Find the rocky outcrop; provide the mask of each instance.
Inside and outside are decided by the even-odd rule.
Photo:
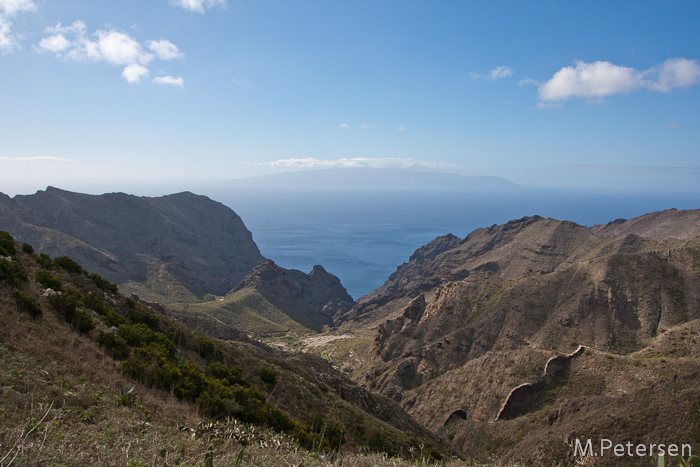
[[[140,197],[119,193],[113,193],[96,196],[69,192],[50,187],[33,195],[10,197],[0,195],[0,230],[7,231],[18,240],[32,244],[39,251],[54,256],[69,256],[86,268],[117,284],[133,281],[145,282],[149,264],[156,262],[166,265],[166,270],[193,294],[200,298],[207,293],[222,295],[232,288],[263,258],[243,222],[231,209],[206,197],[186,192],[156,198]]]
[[[354,305],[354,301],[342,285],[337,277],[329,273],[320,265],[315,265],[309,275],[297,270],[290,270],[279,267],[270,259],[260,262],[228,295],[226,300],[235,300],[236,296],[240,296],[255,291],[271,304],[293,320],[307,328],[319,331],[333,323],[333,318],[336,314],[345,312]]]
[[[522,413],[522,411],[528,407],[538,395],[547,390],[554,380],[560,376],[568,369],[569,362],[571,359],[580,355],[585,351],[585,347],[579,346],[577,350],[570,354],[553,356],[546,363],[542,376],[535,383],[524,383],[512,389],[503,402],[499,411],[495,419],[497,421],[512,418]]]
[[[448,234],[417,250],[408,263],[401,265],[380,289],[360,299],[354,308],[337,319],[344,327],[376,332],[366,359],[354,369],[353,378],[402,404],[421,423],[454,438],[453,448],[466,455],[477,449],[486,454],[498,449],[499,436],[522,436],[517,424],[531,423],[563,430],[576,425],[572,417],[586,417],[574,410],[574,399],[585,400],[583,407],[594,407],[601,401],[624,408],[632,414],[637,408],[626,406],[627,387],[643,392],[644,377],[637,367],[625,367],[626,380],[623,386],[614,374],[602,375],[590,362],[606,368],[613,364],[646,366],[631,358],[677,327],[700,321],[700,237],[686,235],[700,211],[681,213],[657,214],[638,221],[617,221],[607,228],[590,228],[573,223],[533,216],[474,231],[463,240]],[[580,359],[583,347],[571,354],[574,343],[590,348],[592,353]],[[659,353],[679,352],[673,346]],[[640,392],[634,396],[644,400],[649,396]],[[662,231],[666,238],[650,238]],[[662,229],[654,227],[654,220],[661,222]],[[653,369],[657,363],[652,359],[647,366]],[[678,226],[668,220],[678,217]]]

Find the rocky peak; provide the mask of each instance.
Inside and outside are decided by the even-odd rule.
[[[338,313],[347,311],[355,303],[337,277],[329,273],[321,266],[315,266],[309,275],[297,270],[290,270],[279,267],[271,260],[267,259],[262,261],[231,291],[230,295],[241,294],[254,291],[260,294],[269,302],[300,324],[311,329],[320,330],[325,325],[331,325],[333,317]]]

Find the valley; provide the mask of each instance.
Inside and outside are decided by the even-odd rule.
[[[123,195],[87,196],[51,189],[40,196],[51,196],[51,217],[41,218],[30,199],[3,199],[0,205],[0,227],[21,242],[35,241],[39,252],[77,257],[92,265],[143,308],[156,301],[171,324],[153,325],[159,333],[177,326],[245,353],[244,373],[250,375],[260,358],[272,365],[282,382],[302,373],[311,384],[334,388],[324,403],[339,409],[336,395],[350,405],[331,420],[349,437],[334,448],[368,446],[367,431],[345,432],[360,417],[378,417],[402,433],[412,433],[435,447],[435,459],[446,455],[478,462],[493,460],[539,465],[575,463],[574,440],[579,440],[700,445],[700,386],[700,210],[668,210],[589,227],[535,215],[475,230],[462,239],[449,233],[422,246],[377,289],[354,302],[337,278],[318,265],[307,273],[282,268],[264,257],[240,275],[259,253],[242,221],[235,229],[217,223],[213,202],[189,193],[145,200]],[[148,233],[149,251],[136,241],[116,243],[99,226],[123,223],[114,216],[129,215],[129,208],[109,209],[109,202],[161,213],[175,207],[178,214]],[[292,419],[314,428],[311,405],[300,404],[298,389],[283,385],[267,396]],[[209,239],[215,239],[249,255],[225,261]],[[42,289],[34,283],[32,257],[18,255],[29,272],[29,290],[38,296]],[[643,459],[607,457],[606,462],[636,466]],[[205,231],[196,228],[200,212],[208,212]],[[4,308],[10,313],[14,307],[7,288]],[[405,441],[414,446],[393,452],[407,456],[419,441]],[[224,216],[237,224],[241,219],[223,209]],[[210,363],[205,357],[199,364],[204,371]],[[210,263],[215,268],[201,275]]]

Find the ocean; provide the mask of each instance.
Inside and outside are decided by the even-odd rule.
[[[437,237],[450,233],[462,238],[475,229],[534,215],[572,221],[587,226],[606,223],[619,218],[629,219],[646,213],[672,208],[681,209],[700,209],[700,193],[678,194],[585,193],[547,190],[523,189],[501,192],[448,189],[316,188],[219,187],[204,188],[200,192],[234,210],[244,221],[263,255],[282,267],[309,272],[316,263],[338,277],[351,296],[356,299],[379,287],[417,249]]]

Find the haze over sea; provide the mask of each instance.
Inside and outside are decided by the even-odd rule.
[[[264,256],[273,260],[280,266],[309,272],[314,265],[320,264],[329,272],[337,276],[355,300],[379,287],[398,266],[407,261],[415,250],[439,236],[451,233],[462,238],[475,229],[503,223],[526,216],[536,215],[571,221],[588,226],[607,223],[619,218],[632,218],[646,213],[667,209],[700,209],[700,193],[674,194],[644,193],[591,193],[521,188],[503,192],[452,189],[368,188],[302,188],[238,187],[201,189],[201,193],[232,208],[243,220]]]

